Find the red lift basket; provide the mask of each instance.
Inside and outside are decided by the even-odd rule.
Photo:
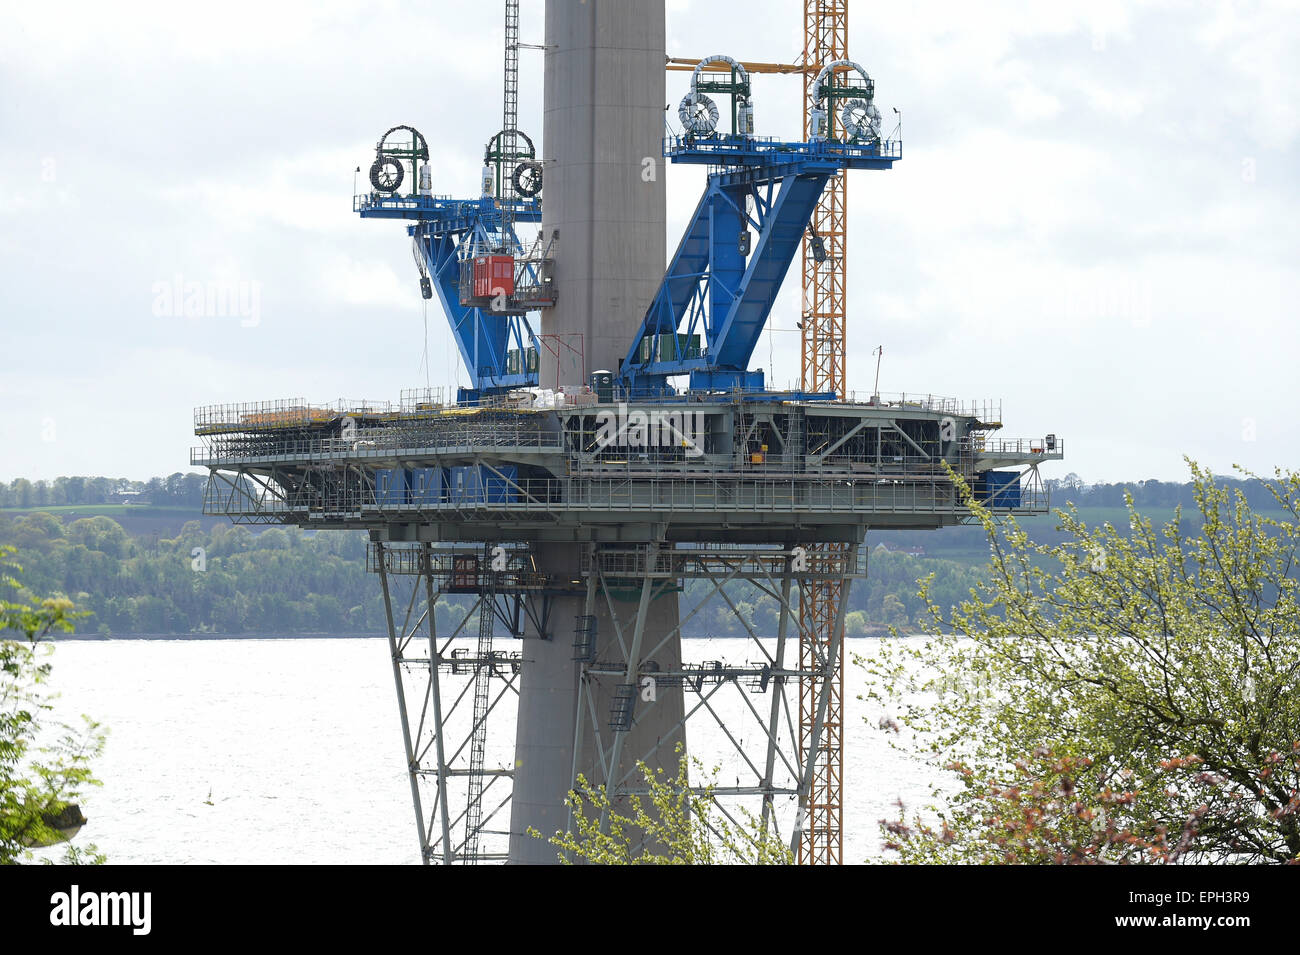
[[[514,295],[514,256],[504,255],[477,256],[474,260],[474,297],[489,297],[499,294]]]

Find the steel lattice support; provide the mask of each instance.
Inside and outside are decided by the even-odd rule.
[[[846,176],[842,171],[830,178],[813,215],[802,249],[803,279],[802,362],[804,390],[818,392],[833,391],[843,399],[845,395],[846,219]],[[810,114],[816,76],[826,63],[848,58],[848,0],[805,0],[804,99],[804,138],[811,138]],[[843,139],[843,129],[837,109],[829,109],[829,138]]]
[[[484,742],[505,735],[492,729],[492,714],[510,694],[518,695],[519,656],[491,650],[490,631],[498,620],[508,629],[518,630],[517,614],[509,614],[492,591],[486,589],[452,615],[456,623],[445,637],[437,633],[435,611],[455,576],[441,571],[430,545],[402,549],[375,542],[369,558],[371,569],[378,573],[385,606],[389,645],[422,862],[447,864],[505,860],[503,821],[509,815],[512,769],[507,765],[485,766]],[[470,631],[475,620],[479,625],[479,651],[473,656],[450,650],[454,640]]]
[[[816,865],[843,864],[842,794],[843,790],[843,721],[844,675],[842,639],[836,637],[842,630],[848,592],[845,582],[834,580],[805,580],[800,587],[800,670],[805,673],[823,673],[830,661],[830,678],[804,677],[800,687],[800,751],[803,762],[813,762],[807,809],[796,857],[798,863]],[[822,543],[808,552],[809,569],[838,558],[848,545]],[[819,712],[822,716],[820,738],[817,732]],[[822,696],[826,697],[825,710],[821,709]]]
[[[593,750],[597,783],[605,784],[615,800],[646,791],[634,760],[648,760],[676,742],[679,730],[707,724],[711,732],[693,735],[693,750],[714,743],[703,763],[728,767],[728,778],[709,783],[719,814],[749,836],[749,826],[738,823],[746,811],[761,823],[761,833],[795,849],[800,843],[800,821],[811,806],[825,803],[801,750],[841,746],[840,726],[829,723],[832,699],[837,712],[842,692],[827,692],[838,676],[835,665],[844,627],[842,614],[826,628],[833,641],[823,652],[793,666],[787,643],[795,614],[793,586],[832,583],[837,593],[846,592],[851,578],[865,574],[856,544],[845,544],[802,570],[795,569],[804,551],[795,545],[760,547],[714,545],[704,548],[623,545],[593,546],[585,559],[587,597],[575,640],[576,659],[582,659],[574,753],[586,746]],[[684,663],[667,670],[646,663],[716,600],[724,603],[746,629],[748,639],[737,646],[746,662]],[[694,580],[705,588],[674,630],[645,641],[645,613],[650,601]],[[642,741],[643,748],[631,753],[624,746],[641,713],[675,694],[682,695],[682,719],[660,740]],[[776,605],[777,631],[763,633],[740,611],[740,602],[767,598]],[[814,688],[806,735],[796,728],[794,694],[806,686]],[[604,605],[609,631],[595,632],[590,624]],[[638,596],[615,608],[610,588]],[[659,702],[646,702],[647,677]]]
[[[842,643],[835,638],[836,620],[841,621],[848,589],[833,581],[804,582],[799,596],[800,670],[809,671],[835,645],[834,674],[828,682],[823,744],[818,748],[814,742],[819,702],[824,688],[814,679],[801,680],[800,697],[801,756],[812,768],[809,803],[797,855],[798,864],[843,864],[842,796],[843,786],[842,718],[844,673]],[[829,180],[811,220],[803,247],[802,385],[806,391],[831,392],[846,398],[846,238],[847,178],[842,172]],[[848,58],[848,0],[804,0],[804,135],[811,138],[810,115],[815,77],[826,63]],[[843,545],[815,544],[809,548],[810,561],[824,560]],[[830,138],[843,136],[837,109],[828,112]]]
[[[516,197],[513,178],[518,150],[517,119],[518,115],[519,29],[519,0],[505,0],[504,28],[503,117],[501,151],[507,158],[501,164],[501,197],[512,199]],[[507,233],[511,225],[511,206],[507,203],[503,208],[503,233]]]

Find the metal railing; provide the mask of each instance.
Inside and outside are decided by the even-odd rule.
[[[506,394],[484,396],[473,402],[451,401],[444,388],[402,388],[398,402],[343,398],[326,402],[311,402],[298,398],[201,406],[194,410],[195,430],[217,427],[228,428],[244,426],[260,430],[270,426],[300,426],[318,423],[349,414],[367,417],[417,415],[431,411],[511,410],[528,411],[533,409],[521,405],[517,396]],[[977,418],[988,422],[1001,421],[1001,400],[965,400],[926,393],[881,393],[873,395],[854,390],[847,393],[847,403],[867,407],[915,409]],[[757,403],[786,401],[790,395],[769,392],[689,393],[659,398],[632,395],[616,384],[612,392],[613,400],[594,405],[584,402],[572,410],[582,411],[624,402],[635,405]],[[591,388],[584,385],[575,387],[575,394],[591,395]],[[568,413],[570,407],[565,406],[555,410]]]
[[[974,455],[1051,455],[1055,457],[1063,457],[1064,441],[1054,437],[1050,440],[1042,438],[988,439],[979,440],[975,438],[968,439],[966,447]]]
[[[665,136],[662,142],[663,154],[668,157],[687,152],[704,153],[718,157],[721,165],[728,161],[772,161],[776,159],[900,159],[902,155],[902,140],[889,139],[855,143],[830,140],[803,142],[787,141],[768,136],[750,136],[712,133],[707,135],[675,134]]]
[[[767,576],[778,578],[786,572],[787,559],[791,560],[791,572],[801,576],[866,576],[869,551],[859,548],[851,559],[848,551],[834,552],[833,556],[817,555],[817,566],[809,566],[811,558],[806,552],[789,552],[769,546],[717,543],[703,546],[685,545],[666,545],[657,551],[653,567],[649,567],[648,545],[601,546],[593,555],[584,548],[581,557],[581,570],[584,574],[597,571],[609,577],[641,577],[647,575],[674,578],[717,578],[737,574],[742,577]],[[794,563],[800,560],[806,565],[801,568]]]
[[[268,441],[248,439],[217,439],[204,446],[191,447],[190,460],[193,466],[217,467],[258,462],[271,463],[331,459],[337,461],[435,457],[441,454],[473,455],[486,451],[529,453],[562,451],[564,437],[558,432],[509,427],[507,423],[498,423],[500,427],[476,426],[467,423],[418,431],[408,428],[367,429],[354,438],[330,437],[297,438]]]
[[[214,491],[212,481],[205,499],[205,513],[308,518],[311,513],[383,516],[412,515],[418,517],[451,514],[470,521],[476,516],[518,513],[631,514],[754,514],[756,522],[771,514],[851,514],[892,513],[949,514],[963,510],[952,484],[945,479],[826,480],[822,479],[729,482],[688,478],[670,480],[525,479],[503,482],[489,491],[451,492],[439,500],[379,500],[370,487],[336,485],[280,499],[264,492],[255,495],[223,488]],[[1020,505],[1009,510],[1046,510],[1045,493],[1036,481],[1021,486]]]
[[[317,425],[350,415],[372,417],[396,414],[400,409],[391,402],[371,402],[363,400],[341,399],[331,403],[310,403],[301,398],[201,406],[194,410],[194,425],[196,434],[215,429],[226,430],[245,429],[252,432]]]
[[[1002,404],[1000,400],[984,399],[967,400],[930,394],[910,393],[883,393],[873,394],[853,390],[847,393],[848,404],[872,407],[912,409],[949,414],[958,417],[973,417],[985,422],[1001,422]]]

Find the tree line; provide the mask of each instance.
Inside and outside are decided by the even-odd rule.
[[[145,481],[104,477],[60,476],[51,481],[17,478],[6,484],[0,480],[0,508],[30,509],[56,506],[95,505],[118,503],[129,497],[138,502],[159,506],[192,506],[197,512],[201,509],[206,478],[204,474],[178,472],[166,477],[155,477]]]
[[[1192,482],[1171,482],[1152,479],[1130,482],[1106,483],[1087,483],[1073,471],[1061,478],[1044,480],[1044,484],[1051,491],[1052,507],[1064,506],[1068,501],[1081,508],[1094,507],[1122,508],[1126,506],[1125,491],[1131,494],[1135,507],[1150,509],[1182,507],[1194,515],[1197,511],[1197,485]],[[1213,481],[1216,486],[1225,488],[1231,493],[1242,492],[1249,507],[1273,511],[1277,506],[1277,502],[1265,483],[1258,479],[1214,474]]]
[[[116,521],[104,515],[72,519],[46,511],[0,516],[0,543],[14,546],[32,592],[62,594],[90,613],[78,631],[103,635],[299,634],[378,635],[387,631],[379,582],[365,568],[366,534],[360,531],[307,532],[295,527],[275,527],[255,532],[244,526],[219,524],[206,531],[198,521],[186,522],[175,538],[133,537]],[[882,631],[889,625],[907,627],[920,620],[927,607],[918,594],[918,579],[932,573],[934,598],[956,603],[981,579],[979,567],[972,563],[918,558],[877,548],[870,556],[870,577],[853,584],[845,628],[851,637]],[[686,636],[743,637],[750,626],[761,635],[776,634],[780,605],[739,582],[727,588],[738,614],[716,596],[682,628]],[[438,628],[445,633],[459,621],[466,598],[449,598],[438,606]],[[683,618],[712,592],[706,581],[690,581],[681,597]]]

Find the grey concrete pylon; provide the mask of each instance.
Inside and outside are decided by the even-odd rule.
[[[587,598],[559,597],[550,605],[550,639],[541,639],[531,625],[525,629],[516,740],[509,858],[512,863],[541,864],[558,862],[556,850],[547,841],[527,835],[529,827],[547,836],[565,829],[569,822],[564,800],[579,772],[592,784],[617,783],[632,774],[633,785],[642,781],[633,771],[638,759],[645,758],[648,765],[675,774],[677,767],[676,743],[685,741],[683,697],[680,686],[657,693],[653,703],[637,699],[632,726],[615,734],[608,728],[618,687],[627,677],[583,677],[582,661],[574,659],[574,626],[581,617],[595,617],[595,651],[604,669],[626,672],[677,672],[681,665],[677,588],[647,577],[620,593],[595,586],[593,570]],[[538,546],[538,563],[552,569],[579,548],[567,545]],[[639,629],[641,636],[639,649],[633,636]]]
[[[557,235],[555,250],[556,306],[542,311],[542,335],[552,337],[540,356],[540,383],[569,389],[586,383],[592,370],[616,370],[661,280],[666,258],[665,205],[662,146],[665,81],[665,24],[663,0],[603,0],[585,3],[549,0],[545,14],[543,232]],[[602,767],[597,740],[576,734],[579,719],[606,719],[613,685],[603,685],[589,696],[598,713],[578,714],[580,664],[573,659],[573,628],[586,609],[583,599],[565,597],[551,607],[549,640],[526,634],[520,687],[510,861],[520,863],[555,862],[555,848],[525,834],[529,826],[548,836],[567,824],[564,796],[573,786],[575,768],[592,782],[620,774],[617,767]],[[681,696],[677,692],[668,703],[638,710],[623,752],[640,756],[645,741],[683,733],[669,730],[681,720]],[[645,646],[656,646],[677,627],[679,615],[675,591],[651,599],[639,624],[645,628]],[[607,601],[602,593],[593,610],[602,647],[608,647],[616,626],[636,617],[637,599]],[[578,569],[582,545],[564,544],[543,548],[543,570]],[[652,662],[668,670],[680,666],[680,636],[674,636]],[[675,771],[673,746],[659,746],[655,757],[667,771]]]
[[[549,0],[545,18],[544,115],[542,153],[544,162],[543,231],[547,237],[558,231],[555,253],[556,306],[542,311],[541,333],[561,339],[540,351],[542,386],[571,385],[583,384],[586,375],[598,369],[616,371],[663,277],[666,259],[664,159],[662,153],[665,95],[665,21],[663,0],[602,0],[595,2]]]

